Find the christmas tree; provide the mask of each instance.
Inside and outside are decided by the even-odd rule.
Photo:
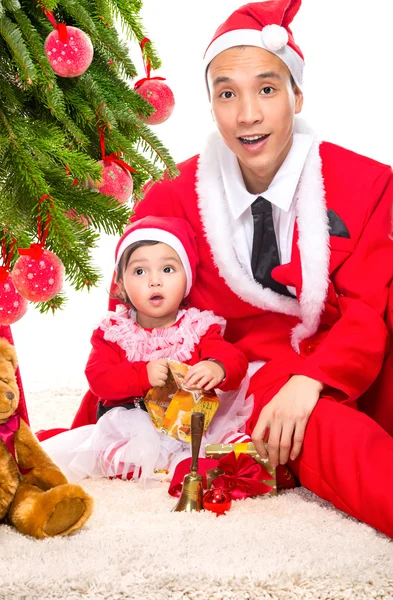
[[[3,280],[17,258],[16,248],[29,248],[31,243],[54,253],[63,263],[67,279],[75,289],[94,286],[101,276],[92,263],[90,250],[97,245],[100,230],[112,234],[121,233],[130,216],[131,208],[124,202],[132,189],[134,201],[140,199],[145,181],[160,179],[165,169],[171,177],[176,175],[176,166],[158,138],[144,122],[155,112],[153,106],[135,89],[131,80],[136,77],[137,71],[129,55],[129,42],[138,43],[142,49],[148,77],[160,64],[152,43],[146,39],[139,15],[141,0],[0,0],[0,232]],[[118,174],[132,184],[124,186],[125,198],[102,184],[105,169],[109,180]],[[42,311],[61,306],[65,298],[60,293],[49,301],[39,304]]]

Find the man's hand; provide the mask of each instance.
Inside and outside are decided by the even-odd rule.
[[[267,429],[269,427],[268,446],[268,454],[270,463],[274,468],[279,464],[286,464],[289,458],[293,461],[299,454],[302,447],[306,425],[311,414],[319,398],[323,387],[322,383],[306,376],[294,375],[262,410],[251,437],[258,453],[266,459],[267,455],[263,440]]]
[[[219,385],[225,377],[225,371],[220,362],[206,360],[198,363],[190,367],[183,381],[184,385],[190,388],[194,387],[198,389],[202,388],[208,391]]]
[[[147,365],[147,371],[149,382],[152,387],[158,386],[159,387],[163,387],[168,377],[168,365],[166,359],[162,359],[158,360],[150,361]]]

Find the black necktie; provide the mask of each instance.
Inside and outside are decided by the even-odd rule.
[[[267,287],[276,292],[288,296],[294,297],[285,286],[275,281],[271,275],[272,269],[280,264],[278,247],[274,229],[272,206],[270,202],[262,197],[258,197],[251,206],[254,224],[254,228],[253,243],[251,261],[252,272],[255,280],[264,287]]]

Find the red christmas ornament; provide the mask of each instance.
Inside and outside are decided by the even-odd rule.
[[[169,86],[164,83],[165,78],[159,77],[151,77],[151,62],[145,60],[144,51],[145,45],[151,40],[144,38],[140,44],[146,75],[146,77],[136,82],[134,86],[134,90],[143,97],[155,108],[155,112],[149,117],[139,115],[143,121],[150,125],[155,125],[163,123],[170,117],[174,109],[175,101],[173,93]]]
[[[54,253],[43,249],[49,232],[51,219],[50,208],[53,208],[53,200],[50,195],[45,195],[40,198],[38,206],[37,232],[38,242],[31,244],[29,248],[18,249],[20,257],[16,262],[12,274],[12,280],[15,287],[20,294],[25,298],[33,302],[43,302],[51,299],[57,295],[62,288],[64,277],[64,267],[61,261]],[[43,226],[42,208],[45,200],[51,201],[47,209],[45,224]]]
[[[32,244],[28,250],[19,250],[19,253],[24,252],[16,262],[12,274],[12,279],[15,287],[20,294],[25,298],[33,302],[42,302],[50,300],[58,294],[62,289],[64,278],[64,267],[62,262],[53,252],[43,249],[40,244]]]
[[[173,93],[169,86],[161,81],[153,78],[151,79],[145,79],[143,83],[136,87],[135,91],[142,96],[155,108],[155,112],[148,117],[140,115],[141,120],[150,125],[156,125],[165,122],[171,115],[174,109],[175,101]]]
[[[27,310],[28,306],[27,300],[20,295],[15,288],[10,274],[5,267],[0,267],[0,325],[10,325],[16,322],[23,317]]]
[[[49,61],[55,73],[60,76],[70,78],[78,76],[84,73],[88,68],[92,62],[94,51],[92,43],[88,35],[78,28],[66,25],[62,23],[56,23],[56,29],[49,34],[46,38],[44,48]]]
[[[107,124],[101,121],[100,110],[96,114],[102,159],[98,162],[102,167],[101,180],[97,182],[89,181],[90,187],[106,195],[110,195],[114,197],[121,203],[125,203],[131,198],[133,190],[133,180],[130,172],[137,172],[121,158],[122,152],[115,152],[107,155],[105,148],[105,131]]]
[[[229,510],[230,510],[232,501],[230,493],[228,491],[221,488],[213,488],[206,491],[203,496],[203,508],[212,512],[216,513],[217,516],[223,514]]]
[[[117,162],[109,160],[102,160],[98,163],[103,166],[101,177],[101,181],[93,183],[91,181],[91,186],[103,194],[114,196],[120,203],[125,203],[131,198],[133,190],[133,180],[131,175],[128,170],[124,168]]]

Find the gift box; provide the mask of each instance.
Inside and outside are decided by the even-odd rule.
[[[183,379],[189,369],[188,365],[174,361],[168,360],[169,373],[167,381],[163,387],[154,387],[149,390],[145,398],[145,405],[155,427],[163,433],[185,442],[191,443],[191,414],[196,411],[205,414],[204,431],[208,428],[219,406],[219,401],[215,392],[188,388],[183,385]]]
[[[235,443],[233,444],[210,444],[206,446],[205,452],[206,458],[217,459],[218,463],[216,468],[208,470],[206,474],[206,480],[207,488],[218,487],[230,491],[232,499],[252,497],[257,495],[276,496],[277,492],[276,469],[270,465],[268,458],[262,458],[257,452],[253,443]]]

